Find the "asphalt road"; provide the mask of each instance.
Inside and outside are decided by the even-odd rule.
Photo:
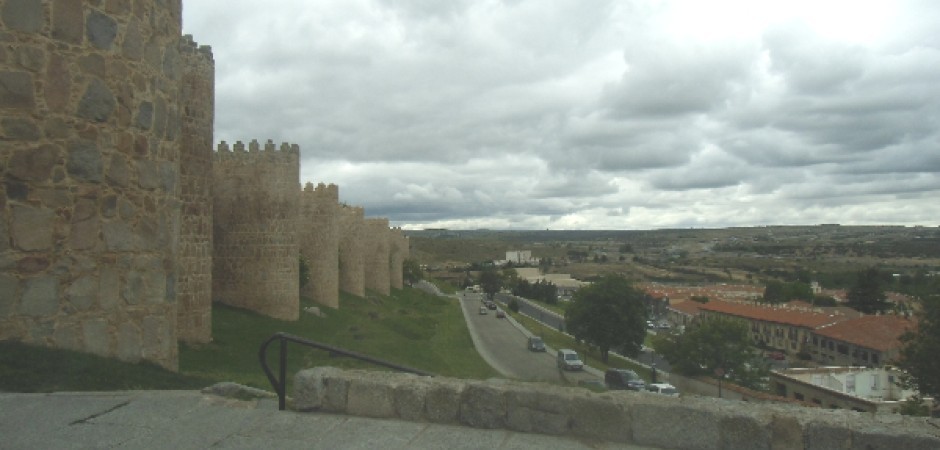
[[[495,368],[506,376],[522,380],[570,384],[576,384],[581,380],[591,379],[598,380],[596,376],[584,371],[562,371],[557,368],[553,348],[546,352],[532,352],[527,349],[527,336],[506,318],[497,318],[494,310],[488,310],[484,316],[479,313],[482,302],[483,294],[460,292],[458,296],[468,322],[468,326],[476,337],[477,349]]]
[[[556,313],[547,310],[540,307],[528,300],[519,298],[518,301],[520,307],[519,312],[540,322],[555,329],[560,329],[564,323],[564,318]],[[642,364],[649,366],[654,366],[659,370],[668,372],[671,368],[668,362],[661,355],[649,351],[642,352],[633,359]],[[505,307],[509,300],[513,298],[512,294],[496,293],[495,298],[501,307]]]

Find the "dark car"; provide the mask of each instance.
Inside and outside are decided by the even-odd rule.
[[[505,318],[505,312],[501,309],[497,309],[496,312],[495,317],[498,318]]]
[[[486,305],[488,309],[492,310],[496,310],[497,308],[497,307],[496,303],[492,301],[488,301]]]
[[[540,337],[534,336],[528,338],[527,347],[530,351],[538,352],[542,352],[546,351],[546,349],[543,341]]]
[[[626,369],[608,369],[605,373],[604,381],[608,389],[615,390],[631,390],[638,391],[646,389],[646,382],[634,371]]]

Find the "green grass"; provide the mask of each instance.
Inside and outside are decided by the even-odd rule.
[[[153,364],[145,363],[133,364],[73,351],[33,346],[14,341],[0,341],[0,391],[23,392],[88,391],[154,389],[197,389],[213,384],[213,380],[187,374],[171,372]]]
[[[546,326],[522,314],[509,311],[513,318],[533,333],[541,337],[546,344],[554,349],[569,348],[577,351],[585,364],[603,371],[609,368],[624,368],[634,370],[648,382],[652,379],[651,371],[645,367],[630,362],[616,357],[610,356],[607,363],[603,362],[599,351],[594,347],[578,341],[554,328]]]
[[[325,318],[302,312],[298,322],[281,321],[236,308],[213,305],[213,340],[210,344],[180,346],[179,373],[170,372],[151,364],[132,364],[70,351],[27,346],[11,342],[0,342],[0,391],[33,392],[140,389],[197,389],[221,381],[231,381],[269,390],[270,386],[260,367],[258,353],[261,343],[276,332],[284,332],[439,375],[483,379],[499,375],[476,353],[459,307],[454,301],[430,295],[415,289],[392,290],[390,297],[369,294],[366,299],[342,294],[339,309],[321,308]],[[326,365],[344,368],[365,368],[373,370],[386,370],[381,367],[344,357],[331,357],[329,352],[288,344],[288,375],[292,376],[303,368]],[[276,373],[277,344],[269,347],[269,364]],[[313,306],[311,301],[303,299],[302,307]]]

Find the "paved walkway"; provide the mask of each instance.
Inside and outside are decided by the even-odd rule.
[[[197,391],[124,391],[116,392],[32,394],[0,393],[0,449],[134,448],[163,449],[233,448],[320,449],[636,449],[640,447],[534,434],[394,420],[383,420],[330,414],[277,411],[276,399],[243,401],[203,394]]]

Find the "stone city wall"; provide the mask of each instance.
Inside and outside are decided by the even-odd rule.
[[[364,225],[364,210],[360,207],[341,206],[339,214],[339,228],[340,232],[339,257],[340,289],[350,294],[361,297],[365,296],[365,251],[364,238],[365,234]]]
[[[940,449],[940,420],[897,415],[881,415],[785,405],[751,403],[704,397],[670,397],[648,392],[612,391],[597,393],[581,388],[499,380],[481,381],[419,376],[400,373],[353,371],[323,367],[301,371],[295,376],[293,388],[294,407],[302,411],[319,411],[370,417],[450,424],[482,428],[565,436],[665,449],[805,449],[809,450],[852,449]]]
[[[181,42],[180,52],[184,69],[181,81],[181,119],[180,194],[181,212],[179,251],[179,274],[176,285],[178,316],[177,328],[179,341],[203,343],[211,341],[212,265],[213,250],[212,243],[212,182],[214,99],[214,63],[209,46],[197,46],[190,36],[184,36]]]
[[[304,288],[304,294],[308,295],[320,304],[334,308],[339,308],[339,216],[338,187],[334,184],[326,185],[321,183],[314,188],[313,183],[307,183],[301,194],[301,203],[300,220],[298,230],[300,238],[300,253],[308,262],[310,269],[310,280]]]
[[[177,367],[177,346],[175,290],[178,234],[180,219],[179,190],[180,93],[178,87],[182,71],[179,44],[181,28],[181,1],[122,1],[0,0],[0,149],[0,328],[0,338],[77,350],[134,361],[145,358],[170,369]]]
[[[364,225],[364,247],[365,287],[382,295],[389,295],[391,283],[390,276],[390,265],[389,224],[388,219],[380,218],[366,218]]]
[[[400,228],[394,228],[390,230],[390,286],[395,289],[402,289],[404,285],[403,278],[403,268],[404,260],[410,256],[410,245],[407,235],[406,237]]]
[[[212,294],[215,301],[250,310],[282,320],[296,320],[299,316],[299,247],[297,234],[299,194],[299,146],[283,143],[279,151],[270,140],[261,150],[259,142],[252,140],[247,149],[240,141],[230,150],[225,142],[219,144],[213,164],[213,253]]]

